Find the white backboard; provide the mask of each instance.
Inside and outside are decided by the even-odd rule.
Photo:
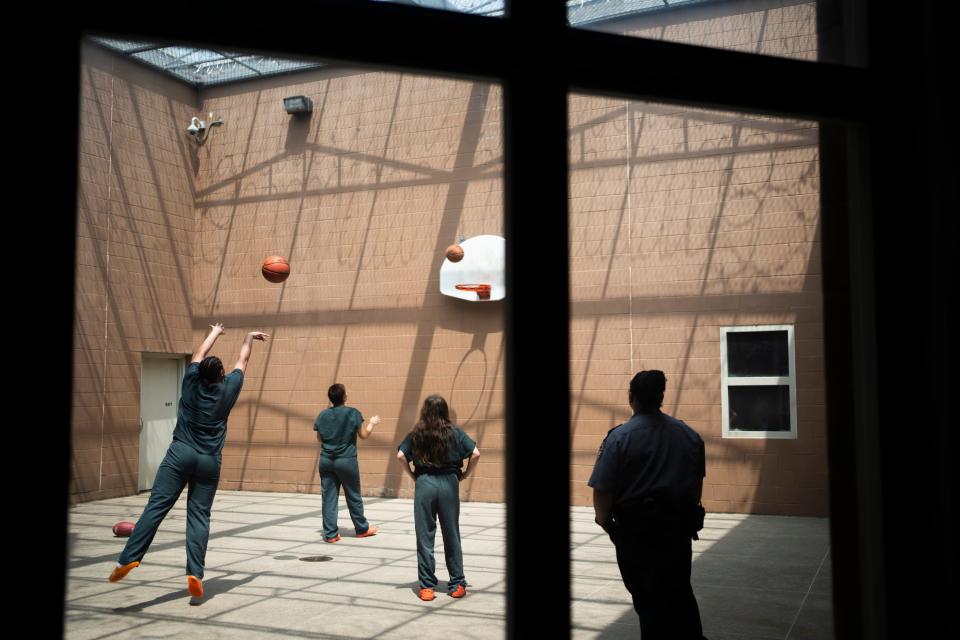
[[[505,281],[504,277],[505,259],[505,241],[503,237],[492,235],[480,235],[465,240],[459,243],[464,252],[463,259],[455,263],[444,257],[440,272],[440,292],[445,295],[474,302],[487,302],[501,300],[505,297]],[[480,300],[476,292],[455,289],[457,284],[491,284],[491,294],[489,299]]]

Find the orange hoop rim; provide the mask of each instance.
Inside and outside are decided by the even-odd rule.
[[[486,300],[490,299],[492,290],[492,285],[488,284],[456,284],[455,289],[463,291],[471,291],[476,293],[479,300]]]

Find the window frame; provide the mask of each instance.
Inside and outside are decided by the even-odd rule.
[[[795,325],[779,324],[777,325],[745,325],[720,327],[722,434],[723,439],[769,439],[794,440],[798,439],[796,365],[795,344]],[[789,385],[790,413],[790,429],[786,431],[748,431],[731,429],[729,417],[729,386],[783,386]],[[727,349],[727,336],[732,333],[754,333],[766,331],[787,331],[788,376],[730,376]]]
[[[59,20],[45,25],[45,42],[59,56],[37,84],[36,94],[58,87],[59,98],[38,106],[38,132],[30,131],[34,165],[50,169],[35,172],[34,193],[46,193],[45,207],[66,214],[61,225],[39,218],[53,277],[47,282],[51,311],[40,318],[52,360],[41,374],[57,382],[42,391],[42,402],[55,405],[51,420],[57,424],[70,424],[72,395],[78,110],[69,111],[79,101],[79,41],[86,34],[100,32],[327,58],[380,68],[503,82],[506,95],[512,89],[536,97],[549,117],[533,109],[511,113],[505,100],[505,147],[517,136],[530,148],[537,139],[556,142],[557,114],[566,114],[554,91],[538,95],[537,88],[563,86],[563,91],[818,120],[820,124],[824,350],[826,363],[834,611],[837,638],[893,638],[890,620],[903,627],[920,623],[908,606],[889,608],[886,601],[916,597],[918,578],[942,580],[945,571],[896,551],[922,536],[924,550],[947,550],[935,524],[950,521],[945,515],[918,528],[912,518],[897,518],[909,502],[898,495],[905,466],[933,474],[932,486],[946,487],[947,463],[903,455],[902,419],[918,419],[917,412],[942,431],[948,423],[945,361],[934,344],[904,346],[897,343],[903,324],[917,321],[900,296],[884,295],[879,275],[895,257],[898,277],[914,276],[917,282],[943,282],[941,271],[932,268],[929,256],[949,255],[951,234],[938,231],[948,212],[954,218],[956,192],[946,171],[955,147],[929,135],[933,125],[945,121],[954,68],[942,62],[954,29],[946,8],[869,4],[868,0],[817,0],[818,40],[829,59],[861,65],[861,69],[578,31],[565,25],[565,3],[508,2],[504,19],[441,13],[441,10],[348,0],[296,6],[296,20],[250,21],[248,12],[263,8],[243,1],[213,21],[184,21],[179,9],[157,12],[148,21],[115,2],[63,6]],[[569,601],[569,533],[566,506],[555,514],[556,504],[568,496],[567,438],[509,441],[525,450],[533,441],[540,445],[538,466],[516,452],[507,456],[508,538],[507,637],[567,637],[570,615],[557,610],[550,617],[525,604],[519,590],[535,584],[546,602]],[[567,414],[568,364],[554,368],[569,352],[557,329],[570,323],[566,269],[547,293],[541,281],[514,282],[506,320],[507,430],[536,433],[523,418],[554,425]],[[555,208],[567,195],[567,156],[554,157],[554,146],[536,157],[505,148],[505,226],[525,213],[544,210],[543,199],[530,194],[550,194],[551,226],[529,217],[524,238],[546,247],[541,251],[506,255],[510,272],[555,270],[564,261],[568,210]],[[56,566],[66,567],[71,438],[69,429],[60,430],[50,452],[49,478],[61,495],[62,511],[42,510]],[[929,359],[914,386],[926,389],[931,401],[880,410],[879,373],[916,367],[918,353]],[[65,580],[46,580],[47,606],[56,611],[42,619],[50,626],[50,636],[62,635]],[[524,376],[536,371],[537,380],[553,391],[548,401],[529,402]],[[947,322],[941,287],[928,286],[936,322]],[[530,537],[519,524],[534,523],[551,536]],[[557,491],[536,492],[545,476],[557,481]],[[568,562],[538,562],[558,548]],[[916,211],[905,235],[902,211]],[[883,133],[895,122],[904,128],[891,138]],[[882,447],[896,449],[896,466]],[[36,136],[47,136],[49,145],[34,144]],[[936,505],[949,516],[949,499]],[[645,55],[657,64],[636,64]]]

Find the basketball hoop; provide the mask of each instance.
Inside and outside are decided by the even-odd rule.
[[[455,289],[463,291],[472,291],[477,293],[478,299],[483,300],[490,299],[491,295],[492,285],[488,284],[456,284]]]
[[[504,299],[506,291],[504,274],[505,260],[505,238],[494,235],[481,235],[460,241],[455,248],[463,249],[463,258],[455,262],[448,257],[444,258],[440,267],[439,288],[440,293],[467,302],[490,302]]]

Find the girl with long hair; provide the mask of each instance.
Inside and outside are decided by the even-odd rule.
[[[415,480],[414,512],[418,562],[419,598],[425,601],[433,600],[438,582],[435,571],[434,543],[438,519],[444,543],[446,565],[449,575],[447,594],[457,599],[466,595],[466,580],[464,576],[459,526],[460,501],[458,483],[470,474],[480,456],[476,442],[450,421],[448,406],[444,398],[438,395],[430,395],[424,402],[419,421],[399,446],[397,457],[406,473]],[[462,462],[468,459],[465,469]]]

